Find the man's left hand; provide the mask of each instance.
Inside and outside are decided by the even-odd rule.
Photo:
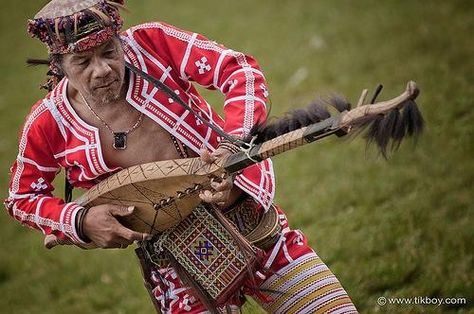
[[[211,186],[212,190],[202,190],[199,196],[203,201],[207,203],[216,204],[220,209],[225,208],[229,206],[235,202],[243,191],[233,185],[233,176],[228,176],[227,178],[223,179],[219,182],[215,180],[211,180]],[[201,150],[200,158],[204,162],[208,163],[212,163],[216,160],[220,158],[225,158],[232,154],[230,151],[224,148],[219,148],[212,153],[205,149]]]

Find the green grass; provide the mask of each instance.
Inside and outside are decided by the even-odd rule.
[[[389,98],[402,91],[407,80],[414,79],[422,89],[418,101],[426,118],[427,130],[416,146],[409,141],[387,162],[373,150],[366,151],[364,142],[359,138],[346,140],[331,138],[275,158],[275,167],[278,184],[276,199],[285,209],[293,227],[302,229],[308,236],[311,244],[340,280],[360,310],[367,313],[474,312],[473,214],[474,152],[473,102],[474,96],[474,44],[472,40],[474,25],[474,6],[471,1],[327,1],[293,0],[169,2],[168,1],[128,1],[132,13],[125,15],[128,25],[151,20],[161,20],[202,33],[230,47],[253,54],[259,61],[269,82],[273,106],[272,114],[276,116],[290,109],[303,106],[318,94],[341,92],[355,103],[363,87],[373,89],[379,81],[386,85],[381,98]],[[42,247],[42,235],[20,226],[3,213],[0,217],[0,312],[5,313],[149,313],[153,310],[141,282],[138,267],[131,249],[86,252],[72,248],[60,248],[48,251]],[[2,2],[1,22],[0,131],[0,168],[2,197],[6,196],[9,167],[17,152],[17,133],[29,108],[43,93],[36,89],[45,72],[41,69],[26,69],[24,58],[45,56],[44,48],[25,34],[25,20],[33,15],[45,1]],[[380,308],[375,301],[380,297],[466,297],[469,304],[450,307],[388,305]],[[221,96],[206,92],[208,99],[218,107],[222,102]],[[254,305],[247,305],[244,312],[260,313]]]

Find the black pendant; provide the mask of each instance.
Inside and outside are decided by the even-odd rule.
[[[113,145],[114,149],[118,150],[122,150],[126,149],[127,139],[127,133],[125,132],[115,132],[113,133],[114,137],[114,143]]]

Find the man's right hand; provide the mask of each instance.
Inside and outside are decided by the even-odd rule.
[[[129,207],[109,204],[95,206],[90,208],[83,220],[83,224],[82,229],[85,235],[98,246],[102,248],[124,248],[136,241],[150,240],[151,236],[150,234],[142,233],[131,230],[123,226],[115,217],[125,217],[131,215],[134,210],[134,206]]]

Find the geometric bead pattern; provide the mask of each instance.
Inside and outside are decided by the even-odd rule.
[[[205,207],[200,205],[185,219],[177,226],[164,232],[160,237],[161,247],[169,251],[180,264],[193,278],[198,283],[209,293],[212,298],[217,299],[233,282],[233,280],[246,270],[245,257],[234,240],[231,235]]]

